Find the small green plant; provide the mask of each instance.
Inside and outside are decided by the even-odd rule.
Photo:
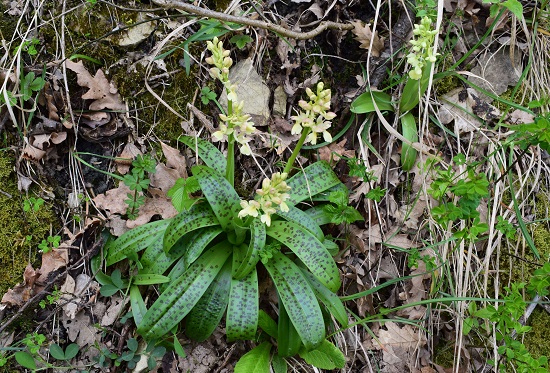
[[[521,336],[530,331],[532,327],[521,324],[521,320],[525,313],[527,305],[523,297],[524,289],[531,298],[548,296],[550,285],[550,263],[546,262],[544,266],[534,271],[528,285],[524,283],[512,283],[510,287],[505,287],[504,302],[497,307],[492,305],[479,309],[474,301],[470,303],[468,309],[469,316],[464,321],[463,333],[468,334],[473,329],[485,328],[485,324],[480,322],[479,319],[485,319],[495,324],[497,342],[499,346],[497,352],[501,357],[501,361],[490,360],[489,363],[495,367],[499,366],[499,371],[505,372],[510,371],[515,371],[523,373],[535,372],[540,373],[547,372],[549,368],[546,355],[535,359],[521,341]],[[492,329],[489,325],[486,332],[490,333]]]
[[[61,296],[61,292],[56,287],[55,289],[51,294],[47,295],[45,301],[44,299],[39,302],[39,304],[40,308],[45,309],[47,305],[52,305],[56,303],[60,298]]]
[[[300,110],[293,118],[295,123],[292,132],[301,135],[298,143],[282,172],[275,172],[264,180],[252,199],[242,199],[234,189],[235,151],[251,156],[250,140],[256,130],[248,115],[243,113],[243,104],[238,102],[235,87],[227,78],[232,61],[221,42],[217,38],[207,44],[212,56],[205,59],[212,66],[210,75],[224,85],[228,99],[227,112],[220,115],[221,122],[217,131],[213,133],[213,141],[227,142],[227,156],[223,155],[212,143],[199,138],[184,136],[178,139],[195,151],[205,164],[192,167],[193,180],[182,182],[170,192],[180,200],[174,204],[182,210],[175,218],[149,223],[134,229],[106,244],[106,264],[110,266],[129,258],[138,274],[127,280],[117,277],[116,282],[100,275],[98,281],[113,282],[109,292],[129,288],[131,306],[138,333],[150,343],[167,339],[184,318],[186,336],[201,342],[211,335],[225,313],[225,329],[228,340],[256,340],[260,323],[258,275],[265,272],[272,280],[279,298],[277,336],[269,342],[277,345],[273,360],[279,362],[298,353],[313,361],[316,350],[327,351],[325,314],[331,314],[344,328],[348,321],[344,306],[336,294],[341,284],[337,267],[331,255],[339,250],[337,245],[321,231],[320,225],[329,223],[344,212],[342,221],[354,221],[362,217],[347,204],[348,191],[325,161],[314,163],[290,177],[294,162],[303,144],[317,142],[318,135],[322,135],[325,141],[333,140],[328,130],[335,114],[330,111],[331,92],[319,83],[315,90],[306,89],[308,100],[299,101]],[[162,276],[166,273],[169,282],[161,285],[159,298],[147,308],[135,281],[136,276]],[[193,197],[199,188],[202,196]],[[334,367],[343,366],[341,358]],[[335,211],[325,211],[327,204]],[[235,372],[250,372],[244,368]],[[310,207],[311,201],[318,203]]]
[[[23,200],[23,210],[26,212],[32,211],[36,212],[39,211],[40,207],[45,203],[44,199],[40,198],[30,197]]]
[[[166,347],[155,347],[154,344],[148,344],[144,351],[139,352],[139,345],[138,341],[134,338],[130,338],[127,342],[127,346],[128,350],[124,351],[121,356],[117,358],[115,362],[115,366],[119,366],[122,362],[126,362],[127,368],[132,369],[136,368],[137,363],[140,361],[144,354],[147,358],[147,366],[149,370],[153,370],[157,365],[157,360],[163,357],[166,351]]]
[[[38,54],[38,50],[35,48],[40,44],[40,40],[36,38],[32,38],[31,40],[27,40],[21,43],[21,45],[17,48],[16,52],[21,51],[26,52],[29,56],[34,56]]]
[[[23,101],[27,101],[31,98],[33,94],[38,92],[44,87],[45,83],[44,78],[40,76],[36,77],[34,72],[32,71],[22,77],[20,87],[21,91],[21,97]]]
[[[133,220],[137,218],[139,213],[139,209],[145,202],[144,192],[149,188],[150,180],[147,174],[156,172],[156,161],[149,155],[142,155],[140,153],[132,163],[131,173],[125,175],[123,179],[124,183],[134,193],[127,193],[128,199],[124,200],[128,207],[126,213],[129,219]]]
[[[48,236],[47,239],[43,239],[39,245],[38,246],[39,249],[44,253],[46,253],[50,251],[54,248],[58,248],[60,244],[61,237],[58,235],[54,235],[56,236]]]
[[[401,133],[403,137],[401,153],[401,166],[404,171],[410,171],[414,166],[417,156],[417,151],[413,145],[418,141],[418,133],[416,119],[411,110],[417,106],[428,87],[432,66],[436,61],[438,55],[434,51],[434,44],[437,30],[432,29],[432,19],[427,15],[422,17],[419,24],[415,24],[413,32],[414,36],[410,43],[412,47],[407,57],[407,61],[411,68],[408,73],[399,102],[394,104],[390,95],[384,92],[373,91],[369,90],[358,97],[351,103],[351,111],[358,114],[389,111],[395,111],[399,113],[401,128]]]
[[[80,348],[77,343],[72,343],[67,346],[64,351],[60,344],[55,343],[50,346],[50,355],[57,360],[62,361],[69,361],[75,357],[79,353]]]

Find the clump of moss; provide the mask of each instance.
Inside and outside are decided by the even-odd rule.
[[[538,358],[541,356],[550,356],[550,344],[548,344],[548,336],[550,332],[550,315],[544,310],[539,308],[534,311],[529,320],[529,324],[532,328],[525,336],[523,342],[528,351],[531,353],[534,358]]]
[[[51,224],[55,228],[58,224],[56,216],[51,207],[46,204],[42,205],[38,211],[24,212],[23,207],[23,197],[17,187],[17,179],[14,170],[14,161],[4,152],[0,152],[0,190],[4,193],[0,193],[0,264],[0,295],[4,294],[9,288],[21,281],[25,267],[30,263],[36,265],[37,253],[37,247],[41,240],[49,235]]]

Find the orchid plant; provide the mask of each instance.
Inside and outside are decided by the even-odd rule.
[[[293,164],[304,143],[316,144],[319,134],[326,141],[331,141],[330,122],[336,115],[330,111],[331,92],[320,83],[314,89],[306,89],[308,100],[299,101],[300,110],[294,117],[292,132],[301,136],[283,171],[273,173],[270,178],[265,178],[252,200],[242,199],[234,189],[235,154],[237,150],[244,156],[252,156],[251,139],[257,131],[238,99],[235,87],[229,79],[229,69],[233,62],[220,40],[215,38],[206,45],[212,55],[205,60],[211,65],[210,75],[222,83],[228,98],[227,112],[220,114],[220,125],[212,135],[212,142],[227,142],[227,154],[223,155],[211,142],[199,138],[184,136],[178,139],[195,151],[204,164],[192,167],[192,176],[198,183],[202,194],[173,218],[149,223],[132,230],[106,245],[106,265],[111,266],[125,259],[135,262],[141,285],[148,277],[152,285],[158,278],[160,294],[152,304],[147,305],[141,295],[143,289],[129,279],[128,284],[132,310],[138,333],[147,340],[165,340],[181,326],[189,338],[201,341],[209,337],[225,315],[225,330],[228,340],[255,340],[262,343],[249,353],[236,371],[250,371],[246,363],[251,355],[256,363],[259,356],[268,357],[259,372],[269,372],[270,361],[284,362],[283,358],[299,354],[314,364],[317,349],[339,355],[334,360],[340,368],[345,360],[338,348],[328,348],[325,332],[333,323],[325,315],[331,315],[344,328],[348,321],[344,306],[336,294],[341,285],[339,272],[332,256],[338,252],[338,245],[320,229],[321,225],[337,221],[324,206],[331,205],[330,196],[337,193],[348,195],[348,191],[326,162],[316,162],[290,176],[293,171]],[[279,300],[277,311],[270,314],[278,321],[272,320],[259,306],[259,283],[269,281],[264,276],[270,276]]]

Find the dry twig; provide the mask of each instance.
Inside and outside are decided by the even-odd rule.
[[[199,7],[183,1],[175,0],[154,0],[153,2],[158,5],[170,9],[177,9],[200,16],[227,22],[231,22],[267,30],[271,31],[281,36],[301,40],[312,39],[327,29],[346,30],[350,30],[355,27],[348,23],[340,23],[329,21],[323,21],[313,30],[306,32],[298,32],[287,29],[279,25],[262,21],[250,19],[245,17],[236,16]]]

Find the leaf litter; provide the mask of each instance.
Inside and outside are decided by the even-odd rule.
[[[345,291],[351,293],[370,289],[386,281],[409,275],[414,277],[377,294],[378,299],[370,295],[347,304],[362,317],[376,313],[379,306],[405,305],[425,299],[429,296],[432,277],[422,260],[416,268],[407,269],[403,264],[407,249],[422,249],[422,232],[418,232],[426,223],[426,211],[435,204],[426,194],[421,194],[422,187],[431,183],[431,175],[414,166],[407,181],[397,170],[399,152],[390,139],[382,144],[373,144],[389,165],[383,165],[374,157],[369,158],[376,180],[368,182],[359,179],[353,180],[352,203],[360,208],[367,222],[349,225],[349,231],[342,226],[331,228],[334,234],[350,233],[349,244],[343,248],[339,262],[345,282]],[[272,138],[266,135],[256,146],[259,154],[268,155],[273,142],[278,143],[274,153],[281,157],[297,138],[291,135],[286,106],[295,106],[295,100],[306,87],[311,87],[324,74],[325,65],[311,64],[306,76],[303,67],[307,60],[302,56],[312,45],[302,41],[278,39],[270,40],[279,60],[273,69],[261,76],[248,59],[243,85],[253,84],[257,86],[255,97],[248,99],[261,118],[269,118],[273,108],[269,99],[273,85],[270,78],[275,78],[277,88],[286,95],[279,103],[276,118],[269,122]],[[157,217],[167,218],[176,214],[166,193],[179,177],[187,177],[187,160],[182,152],[161,142],[165,163],[158,163],[147,193],[146,203],[135,221],[125,219],[127,205],[123,202],[130,191],[123,183],[96,196],[93,200],[97,207],[105,211],[113,233],[118,236],[129,228],[144,224]],[[112,296],[110,305],[89,303],[98,299],[83,294],[97,292],[97,286],[89,275],[66,275],[59,304],[69,340],[85,346],[103,342],[101,332],[92,325],[99,320],[102,327],[113,326],[126,306],[125,299]],[[99,139],[120,133],[121,113],[127,113],[128,106],[112,81],[108,79],[102,68],[91,74],[81,62],[76,63],[69,60],[66,67],[77,75],[77,84],[86,91],[80,96],[88,113],[79,113],[76,119],[89,128],[89,138]],[[365,335],[362,342],[376,351],[384,372],[430,372],[426,338],[421,329],[408,324],[390,321],[372,326],[376,337]],[[472,133],[500,117],[500,113],[483,95],[471,88],[459,88],[439,100],[438,118],[458,134]],[[471,70],[477,77],[469,80],[498,94],[517,82],[517,74],[507,67],[517,65],[504,51],[478,58],[479,70]],[[44,253],[40,270],[26,267],[23,284],[4,295],[3,304],[22,306],[39,290],[45,276],[67,267],[68,257],[55,260]],[[62,127],[50,132],[33,134],[23,151],[24,157],[37,162],[48,158],[56,146],[64,146],[72,135],[70,122],[64,121]],[[218,353],[228,346],[217,336],[214,343],[194,346],[188,359],[179,358],[170,364],[184,370],[208,372],[220,365]],[[467,52],[475,27],[484,17],[482,7],[474,1],[445,1],[445,9],[451,13],[460,8],[466,15],[454,24],[467,30],[457,41],[456,57]],[[370,50],[374,58],[384,53],[384,38],[389,35],[379,28],[373,33],[370,25],[353,17],[355,50]],[[320,158],[337,164],[340,157],[353,157],[360,152],[351,137],[347,137],[318,150]],[[301,7],[299,16],[314,22],[331,16],[337,10],[319,1],[291,1]],[[136,146],[131,137],[118,155],[129,160],[115,162],[118,172],[123,175],[129,172],[132,160],[146,148]],[[43,93],[42,101],[50,119],[56,121],[65,114],[57,104],[55,81]],[[396,315],[409,320],[422,320],[426,315],[426,307],[416,306],[397,311]],[[388,187],[391,192],[379,203],[368,202],[364,195],[375,186]],[[412,193],[421,193],[417,200],[402,200],[395,189],[410,180]],[[511,113],[505,120],[512,124],[533,122],[533,117],[520,111]],[[498,65],[497,72],[505,70],[511,74],[501,81],[487,72]],[[339,90],[348,102],[361,90],[349,91],[349,83]],[[362,86],[366,83],[358,70],[353,76],[352,84]],[[433,137],[440,135],[426,134],[425,141],[444,141]],[[335,39],[334,49],[340,48],[341,39]],[[333,81],[334,87],[338,90],[338,81]],[[139,36],[141,41],[148,31]]]

